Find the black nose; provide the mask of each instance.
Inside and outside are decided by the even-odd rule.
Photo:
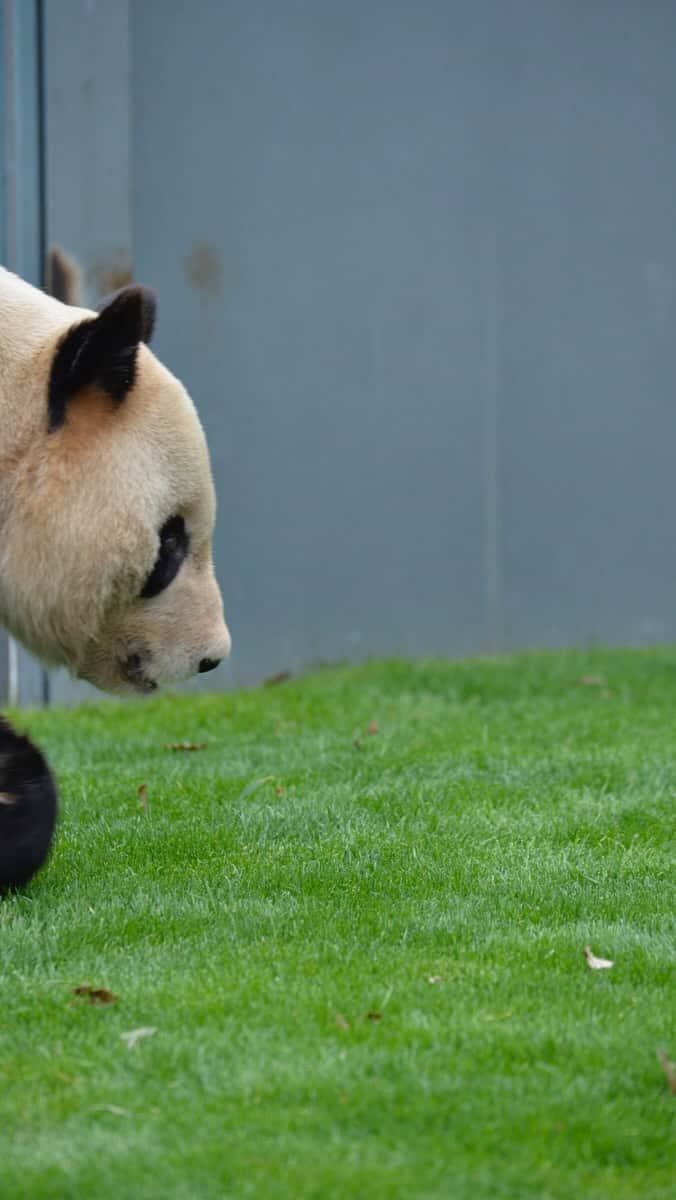
[[[200,661],[198,669],[199,673],[205,673],[215,669],[219,666],[221,659],[216,659],[205,658]]]

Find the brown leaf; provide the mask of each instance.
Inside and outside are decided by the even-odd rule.
[[[202,750],[207,747],[207,743],[179,742],[168,744],[167,748],[176,752],[194,752]]]
[[[335,1016],[335,1021],[339,1028],[343,1030],[349,1030],[350,1027],[348,1022],[344,1016],[341,1012],[337,1012]]]
[[[657,1056],[665,1075],[670,1094],[676,1095],[676,1063],[669,1060],[665,1051],[661,1048],[657,1050]]]
[[[288,670],[283,670],[263,680],[266,687],[279,685],[286,682],[292,678],[292,673]]]
[[[443,977],[439,975],[433,975],[428,977],[428,983],[432,985],[441,983],[443,981]]]
[[[284,794],[286,792],[285,791],[284,787],[280,786],[276,786],[275,789],[276,795],[280,796]]]
[[[366,731],[366,736],[373,736],[379,733],[379,726],[378,722],[374,720],[367,726]]]
[[[594,970],[609,969],[615,965],[613,961],[597,957],[593,954],[589,946],[586,946],[583,952],[590,969]]]
[[[592,687],[604,687],[606,683],[605,677],[589,674],[580,678],[579,683],[581,686]]]
[[[147,784],[142,784],[137,788],[137,793],[139,800],[139,804],[142,809],[147,809],[148,802],[147,797]]]
[[[117,1001],[118,997],[109,990],[105,988],[99,988],[97,989],[92,989],[89,995],[90,1003],[106,1005]]]
[[[106,1005],[117,1001],[118,997],[106,988],[94,988],[89,985],[79,985],[73,989],[73,993],[78,996],[87,997],[91,1004],[97,1004]]]
[[[371,1011],[366,1014],[366,1019],[374,1023],[380,1022],[382,1019],[382,1013],[375,1011]]]

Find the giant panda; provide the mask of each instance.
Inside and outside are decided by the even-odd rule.
[[[197,413],[184,387],[149,349],[156,315],[155,293],[141,286],[127,285],[94,311],[66,304],[0,267],[0,624],[47,665],[65,665],[73,675],[112,693],[147,693],[213,668],[230,653],[230,638],[212,562],[215,495],[206,440]],[[0,718],[0,892],[25,884],[46,860],[53,836],[57,806],[56,787],[41,751]]]

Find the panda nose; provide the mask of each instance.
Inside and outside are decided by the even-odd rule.
[[[205,673],[216,669],[222,660],[218,659],[205,658],[200,661],[198,669],[198,673]]]

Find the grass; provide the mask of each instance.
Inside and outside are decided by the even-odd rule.
[[[0,1197],[14,1200],[282,1198],[561,1198],[654,1200],[673,1195],[674,1099],[655,1056],[661,1045],[675,1058],[673,802],[676,773],[676,650],[531,656],[457,664],[374,664],[246,693],[26,714],[18,717],[48,752],[61,783],[62,817],[56,853],[26,893],[0,906]],[[72,995],[84,983],[113,990],[118,1002],[100,1007]],[[585,945],[616,962],[613,970],[591,972],[581,954]],[[129,1050],[120,1035],[141,1026],[157,1030]],[[172,753],[168,742],[207,742],[200,752]]]

